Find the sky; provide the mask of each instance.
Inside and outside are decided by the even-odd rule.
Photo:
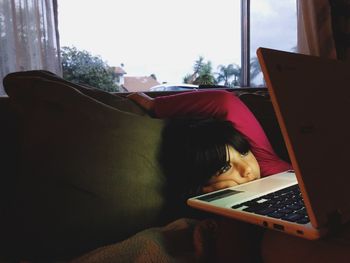
[[[123,63],[128,76],[146,76],[155,74],[159,82],[181,83],[184,76],[192,72],[193,64],[202,55],[206,61],[211,60],[215,72],[219,64],[226,65],[233,63],[240,65],[240,47],[241,43],[240,34],[240,0],[97,0],[58,0],[59,29],[61,46],[74,46],[80,50],[85,50],[94,55],[98,55],[111,66],[119,66]],[[278,43],[282,46],[280,42],[275,40],[281,33],[277,27],[266,25],[268,30],[261,30],[261,26],[265,25],[265,21],[274,21],[281,17],[281,12],[295,8],[295,0],[283,0],[279,1],[267,0],[252,0],[251,7],[252,20],[251,25],[256,25],[255,38],[252,38],[252,48],[256,43]],[[287,15],[284,22],[288,24]],[[283,24],[279,19],[277,24]]]

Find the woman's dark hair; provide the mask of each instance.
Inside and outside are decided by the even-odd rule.
[[[227,145],[231,145],[234,149],[243,154],[250,150],[250,146],[246,139],[234,128],[231,122],[225,120],[215,119],[180,119],[178,120],[170,120],[167,124],[163,131],[163,140],[160,161],[165,173],[168,177],[169,183],[187,195],[196,194],[199,187],[209,180],[209,178],[218,172],[227,162],[229,158],[227,155]]]

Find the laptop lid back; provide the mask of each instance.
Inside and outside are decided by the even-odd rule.
[[[350,64],[340,61],[263,48],[259,48],[257,52],[263,73],[291,160],[307,207],[311,222],[316,228],[341,224],[349,220],[350,208],[350,125],[349,117],[350,109]]]

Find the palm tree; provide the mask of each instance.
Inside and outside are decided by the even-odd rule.
[[[192,78],[193,76],[193,74],[188,74],[184,77],[183,78],[183,83],[190,84],[194,83],[193,82]]]
[[[184,83],[200,85],[213,85],[217,84],[216,77],[215,79],[214,74],[212,71],[212,66],[211,61],[209,61],[205,63],[204,61],[204,57],[200,56],[199,57],[195,62],[193,67],[193,71],[195,71],[191,74],[187,74],[183,79]]]
[[[203,56],[199,56],[198,60],[196,60],[194,66],[193,65],[194,75],[199,74],[199,73],[204,65],[204,58]]]
[[[218,83],[223,82],[224,82],[224,85],[227,86],[229,85],[229,79],[232,77],[233,73],[232,74],[233,65],[231,64],[227,65],[229,66],[219,65],[218,68],[217,79]]]
[[[241,69],[238,65],[234,64],[234,68],[233,72],[234,78],[233,82],[231,82],[231,86],[238,86],[240,85],[241,73]]]
[[[204,58],[203,56],[199,56],[199,57],[195,62],[193,68],[193,73],[191,74],[187,74],[183,79],[183,83],[190,84],[195,84],[196,80],[199,78],[200,72],[205,64],[204,63]]]
[[[199,85],[214,85],[216,84],[216,80],[213,73],[212,72],[212,65],[210,61],[209,60],[206,64],[202,63],[202,65],[200,69],[199,68],[198,76],[193,83]]]
[[[256,77],[261,73],[261,70],[259,62],[257,57],[253,57],[252,59],[251,57],[250,64],[250,77],[252,80]]]
[[[226,66],[223,65],[219,65],[218,68],[219,72],[215,74],[217,74],[218,75],[216,80],[217,80],[218,83],[223,82],[224,82],[224,86],[229,86],[227,87],[235,86],[239,85],[240,80],[240,76],[241,70],[239,66],[235,64],[230,64]],[[231,83],[230,80],[233,76],[234,78],[234,79]]]

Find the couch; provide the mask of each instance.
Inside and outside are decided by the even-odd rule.
[[[169,207],[167,179],[158,162],[161,142],[161,133],[166,121],[152,118],[136,104],[122,95],[106,93],[93,88],[68,82],[49,72],[41,71],[11,73],[4,80],[4,85],[9,97],[0,98],[1,145],[0,152],[1,181],[0,217],[0,260],[71,260],[103,246],[123,242],[143,231],[166,225],[179,218],[195,217],[198,222],[212,216],[187,209],[174,209]],[[345,242],[340,244],[304,241],[275,232],[267,231],[259,240],[258,259],[265,262],[279,262],[284,250],[296,254],[285,242],[294,243],[294,247],[303,252],[306,259],[311,251],[314,259],[325,259],[348,256],[345,252],[349,245]],[[268,95],[265,90],[257,91],[240,90],[236,92],[256,116],[265,130],[275,150],[283,159],[288,160],[288,155]],[[180,227],[194,225],[185,221],[180,223]],[[291,255],[286,262],[298,262]]]

